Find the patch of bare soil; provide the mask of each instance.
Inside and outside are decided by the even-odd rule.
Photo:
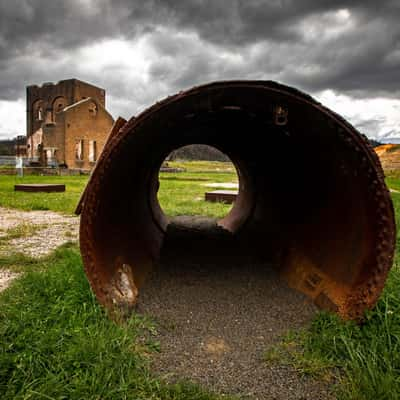
[[[15,273],[11,271],[4,270],[0,270],[0,292],[6,289],[12,281],[13,279],[17,278],[19,274]]]
[[[192,238],[186,241],[187,231],[182,236],[179,228],[169,234],[159,265],[149,278],[139,295],[138,312],[152,316],[158,324],[158,332],[156,338],[160,343],[160,352],[153,356],[152,366],[158,375],[170,382],[186,378],[220,393],[237,395],[254,399],[333,399],[326,384],[302,377],[292,368],[285,365],[272,365],[265,362],[264,352],[290,330],[298,329],[308,324],[317,310],[303,295],[288,288],[279,278],[272,267],[261,264],[245,262],[230,244],[230,238],[219,228],[214,229],[214,233],[203,234],[204,222],[192,231]],[[216,249],[230,250],[218,255]],[[207,259],[206,254],[214,255]]]
[[[396,144],[385,144],[374,148],[374,149],[378,156],[384,170],[390,170],[394,171],[399,170],[400,166],[400,145]]]
[[[24,211],[0,207],[0,238],[3,238],[3,242],[0,248],[0,252],[5,255],[16,253],[21,253],[33,257],[39,257],[47,255],[65,242],[78,240],[79,222],[79,217],[67,216],[50,211]],[[18,275],[10,271],[0,269],[0,291],[6,288],[12,280],[18,276]],[[31,230],[21,229],[19,236],[6,240],[10,230],[25,226],[36,228]]]
[[[0,226],[2,236],[6,236],[8,230],[15,228],[21,225],[31,225],[38,228],[32,235],[15,238],[7,242],[6,248],[8,252],[19,252],[34,257],[38,257],[46,255],[65,242],[78,240],[79,218],[74,216],[67,216],[51,211],[24,211],[12,209],[8,209],[0,207]]]

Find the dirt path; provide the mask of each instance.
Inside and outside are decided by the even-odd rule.
[[[272,267],[243,260],[226,237],[217,233],[215,237],[210,237],[211,243],[204,237],[199,238],[198,254],[192,242],[186,241],[187,231],[184,236],[179,233],[164,248],[160,263],[140,292],[138,304],[138,311],[154,318],[158,326],[158,333],[152,339],[160,342],[160,351],[153,357],[153,370],[164,379],[170,382],[185,378],[224,394],[233,394],[253,399],[297,400],[314,399],[332,399],[328,385],[300,376],[292,367],[276,363],[266,363],[265,356],[266,350],[275,344],[290,330],[295,330],[307,325],[316,313],[316,308],[301,294],[289,288],[281,281]],[[202,235],[200,223],[194,235]]]
[[[67,216],[50,211],[24,211],[4,208],[0,207],[0,254],[7,255],[15,253],[21,253],[33,257],[39,257],[47,255],[56,248],[66,242],[78,240],[79,218],[72,216]],[[9,271],[0,268],[0,291],[5,289],[9,284],[17,275]]]

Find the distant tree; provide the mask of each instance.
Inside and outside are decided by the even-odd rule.
[[[12,139],[7,139],[5,140],[0,140],[0,155],[7,156],[15,155],[15,148],[14,150],[15,141]]]
[[[16,155],[16,149],[17,143],[20,147],[26,145],[26,136],[22,135],[19,135],[19,136],[9,139],[0,140],[0,155],[5,156],[11,156]]]
[[[383,144],[378,141],[374,139],[369,139],[369,141],[373,148],[374,147],[378,147],[379,146]]]

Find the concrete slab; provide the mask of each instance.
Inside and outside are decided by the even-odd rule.
[[[18,184],[14,185],[14,191],[35,192],[65,192],[65,184]]]
[[[239,185],[238,183],[232,182],[228,182],[223,183],[208,183],[203,186],[210,187],[220,188],[227,189],[238,189]]]
[[[238,193],[237,191],[225,190],[217,190],[213,191],[207,192],[205,194],[205,200],[211,202],[221,202],[229,204],[233,203],[236,199]]]

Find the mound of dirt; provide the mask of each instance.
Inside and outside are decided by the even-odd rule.
[[[389,171],[400,170],[400,144],[386,144],[377,147],[374,149],[377,154],[379,158],[383,168],[385,171]]]

